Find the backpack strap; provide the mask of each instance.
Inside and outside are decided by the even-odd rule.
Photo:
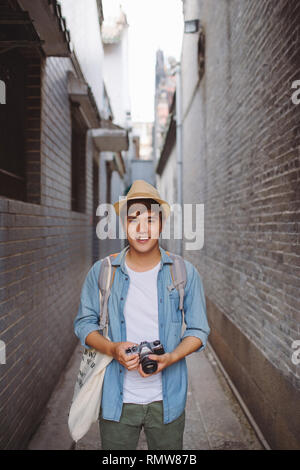
[[[111,261],[120,253],[115,253],[110,255],[109,255],[102,260],[98,280],[99,293],[100,313],[100,319],[99,324],[100,330],[104,330],[104,329],[108,324],[108,301],[114,279],[115,274],[116,266],[112,266]]]
[[[180,298],[179,308],[183,313],[184,291],[186,285],[187,279],[187,275],[185,263],[183,257],[179,255],[165,251],[170,256],[173,261],[173,265],[169,265],[172,279],[172,284],[167,288],[171,291],[174,287],[178,290]]]

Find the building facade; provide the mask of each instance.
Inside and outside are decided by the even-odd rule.
[[[299,449],[300,426],[299,411],[300,387],[300,364],[295,358],[296,341],[300,339],[299,318],[299,191],[300,183],[299,162],[299,107],[292,102],[292,82],[300,78],[299,43],[298,27],[300,18],[299,4],[295,1],[251,1],[183,0],[183,7],[187,30],[184,35],[181,62],[182,67],[183,169],[183,203],[204,204],[204,247],[200,250],[183,250],[184,257],[196,265],[202,277],[206,295],[208,317],[211,328],[210,342],[237,390],[272,449]],[[162,186],[169,180],[167,162],[161,174]]]
[[[76,7],[70,0],[56,1],[1,0],[0,78],[6,85],[6,103],[0,106],[1,135],[0,147],[0,340],[5,346],[5,363],[0,363],[0,449],[24,449],[42,418],[47,401],[78,341],[73,330],[73,321],[77,313],[80,291],[87,272],[94,260],[99,258],[99,240],[94,236],[98,219],[95,214],[100,201],[99,166],[101,143],[107,137],[105,128],[99,138],[99,130],[110,113],[109,100],[103,82],[103,50],[101,38],[102,10],[101,1],[76,0]]]

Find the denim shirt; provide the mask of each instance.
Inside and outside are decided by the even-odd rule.
[[[197,351],[204,349],[210,330],[206,315],[206,305],[203,287],[199,273],[192,263],[184,260],[187,272],[187,280],[184,298],[184,321],[186,328],[182,334],[182,314],[179,308],[179,293],[175,287],[170,292],[167,287],[172,283],[172,279],[169,266],[173,262],[164,249],[159,247],[161,254],[161,262],[157,280],[159,339],[163,345],[166,352],[172,352],[180,343],[182,339],[188,336],[193,336],[198,338],[203,342]],[[129,275],[125,265],[125,253],[129,247],[125,247],[112,262],[112,266],[116,266],[114,281],[108,303],[109,320],[108,333],[109,338],[116,343],[126,341],[126,325],[123,311],[130,282]],[[96,330],[102,333],[99,328],[99,303],[98,278],[102,260],[98,260],[90,269],[83,284],[78,312],[74,322],[75,333],[84,347],[90,349],[85,340],[89,333]],[[187,372],[186,359],[184,358],[162,370],[162,381],[164,424],[170,423],[181,415],[185,408],[187,395],[188,376]],[[101,408],[103,418],[108,420],[119,421],[121,416],[123,403],[123,384],[125,368],[114,358],[106,368],[103,384]],[[145,330],[145,342],[148,334]]]

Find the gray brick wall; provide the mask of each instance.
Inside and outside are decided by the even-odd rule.
[[[198,16],[204,24],[206,37],[205,74],[189,108],[190,98],[197,79],[195,65],[196,35],[185,35],[182,53],[184,109],[184,203],[205,203],[205,246],[200,252],[186,251],[183,255],[197,266],[201,274],[209,304],[228,317],[293,387],[300,390],[300,368],[292,362],[292,341],[300,338],[299,315],[300,308],[299,295],[300,252],[299,223],[300,182],[299,155],[300,136],[299,119],[300,106],[295,106],[291,100],[293,81],[300,78],[299,41],[300,2],[287,0],[274,1],[268,0],[247,2],[238,0],[224,1],[184,1],[186,20]],[[220,332],[229,347],[231,339],[226,330]],[[279,440],[274,439],[275,445],[279,445]],[[240,354],[238,348],[233,354]]]
[[[43,70],[42,107],[42,117],[41,115],[42,126],[41,159],[42,169],[41,175],[42,181],[42,194],[41,201],[43,205],[53,206],[59,208],[70,209],[71,187],[71,114],[69,103],[69,99],[67,91],[67,72],[71,67],[69,59],[65,59],[54,57],[47,59],[44,65]]]
[[[184,202],[205,202],[205,245],[199,254],[188,250],[185,254],[191,261],[196,259],[205,280],[207,295],[254,341],[270,360],[286,374],[294,384],[300,387],[300,371],[291,361],[291,341],[300,337],[299,325],[297,318],[300,307],[298,291],[300,259],[299,238],[299,181],[300,177],[298,148],[300,143],[299,122],[299,108],[291,103],[291,83],[300,76],[300,64],[296,40],[299,27],[300,8],[296,1],[235,2],[205,2],[201,3],[201,17],[206,23],[206,74],[184,124],[185,157],[184,162]],[[184,76],[186,88],[189,78]]]
[[[16,449],[25,448],[43,414],[44,407],[77,341],[73,331],[73,321],[77,312],[80,292],[86,273],[92,262],[92,221],[93,199],[92,146],[88,135],[86,147],[86,214],[70,211],[71,203],[71,117],[67,91],[66,72],[71,66],[70,60],[62,58],[49,58],[42,64],[41,91],[41,142],[28,141],[28,147],[36,158],[35,169],[40,195],[41,205],[0,198],[0,339],[6,343],[6,365],[1,365],[0,388],[0,449]]]

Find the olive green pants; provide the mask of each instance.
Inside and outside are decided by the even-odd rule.
[[[148,450],[181,450],[183,446],[183,435],[185,423],[185,410],[177,419],[170,423],[166,424],[163,423],[163,401],[157,401],[146,405],[126,403],[123,406],[121,417],[119,422],[103,419],[101,409],[100,412],[99,423],[102,446],[102,450],[135,450],[137,446],[142,426],[147,440]]]

